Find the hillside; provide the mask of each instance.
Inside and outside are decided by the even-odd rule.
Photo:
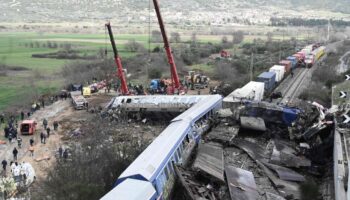
[[[243,1],[235,0],[228,1],[224,0],[178,0],[174,1],[170,0],[159,0],[163,13],[167,18],[167,23],[189,24],[212,23],[216,24],[229,23],[247,24],[247,22],[254,24],[268,24],[270,16],[291,17],[316,18],[328,19],[329,17],[341,19],[350,20],[350,9],[347,0],[319,0],[316,4],[314,0],[247,0]],[[2,22],[83,22],[91,22],[112,19],[120,23],[147,22],[149,15],[149,0],[102,0],[98,1],[84,0],[62,0],[58,1],[52,0],[38,0],[34,1],[22,0],[0,0],[0,7],[2,11],[0,18]],[[154,15],[153,9],[150,15]]]

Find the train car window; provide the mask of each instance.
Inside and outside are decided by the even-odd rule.
[[[179,158],[178,160],[177,152],[174,153],[175,163],[178,163]]]
[[[181,143],[180,146],[181,154],[183,151],[184,147],[184,143]]]
[[[177,153],[179,157],[180,158],[181,158],[181,154],[180,150],[181,152],[180,148],[177,149]]]
[[[170,172],[173,172],[172,160],[171,162],[170,160],[167,166]]]
[[[169,178],[169,172],[167,166],[164,168],[164,172],[166,180],[170,179]]]
[[[127,99],[126,103],[131,103],[132,100],[131,99]]]

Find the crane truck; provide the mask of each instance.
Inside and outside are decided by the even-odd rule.
[[[110,23],[106,23],[106,25],[109,35],[112,47],[114,53],[114,57],[117,68],[117,76],[120,80],[121,84],[121,91],[122,95],[129,95],[130,93],[127,84],[125,74],[125,72],[122,65],[121,59],[120,57],[115,43],[113,34],[112,29]]]
[[[169,65],[170,65],[171,75],[172,84],[167,87],[168,92],[166,93],[175,94],[176,92],[181,93],[185,92],[184,88],[183,87],[180,82],[178,75],[176,66],[168,38],[166,32],[164,24],[160,10],[158,1],[157,0],[153,0],[153,2],[157,17],[161,32],[167,57]]]

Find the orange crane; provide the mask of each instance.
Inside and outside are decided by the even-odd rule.
[[[183,90],[183,87],[181,86],[177,71],[177,70],[173,55],[172,56],[172,51],[168,39],[163,21],[160,11],[159,5],[157,0],[153,0],[153,2],[156,13],[160,28],[163,39],[164,44],[164,48],[165,48],[168,61],[169,65],[170,65],[171,73],[172,85],[170,90],[173,95],[175,92],[175,90],[179,90],[177,91]]]
[[[109,35],[113,51],[114,52],[114,56],[115,62],[117,66],[117,75],[121,82],[121,91],[123,95],[129,95],[130,93],[128,89],[128,88],[125,75],[120,56],[119,56],[118,52],[114,39],[113,34],[110,23],[108,22],[106,25]]]

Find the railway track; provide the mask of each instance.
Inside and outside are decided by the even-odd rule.
[[[288,102],[292,100],[296,97],[301,86],[302,86],[305,79],[307,75],[310,70],[309,68],[303,68],[296,78],[294,79],[295,81],[288,87],[287,88],[283,95],[283,98],[278,102],[280,103],[284,103]]]

